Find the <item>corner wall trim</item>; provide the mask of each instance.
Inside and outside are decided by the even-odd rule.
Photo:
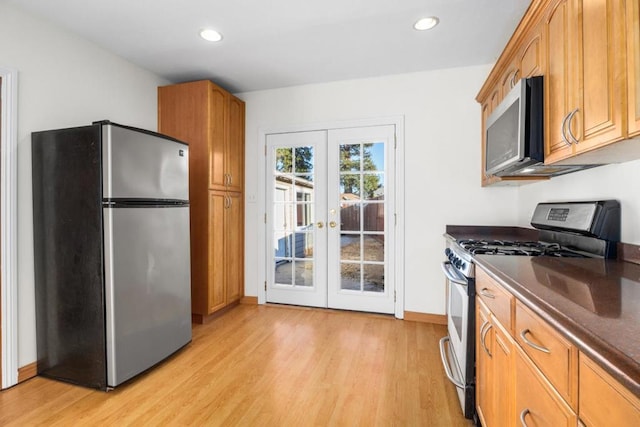
[[[240,304],[257,305],[258,303],[258,297],[256,296],[245,296],[240,300]]]
[[[0,388],[8,388],[18,383],[18,322],[17,247],[17,105],[18,73],[16,69],[0,67],[1,87],[2,96],[0,142],[0,226],[1,277],[0,290],[1,314],[0,318],[1,330],[1,344],[0,365],[2,381]]]
[[[404,314],[404,321],[414,321],[418,322],[435,324],[440,325],[447,325],[447,315],[441,315],[425,313],[405,311]]]

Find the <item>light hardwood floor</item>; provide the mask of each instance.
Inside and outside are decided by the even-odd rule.
[[[278,306],[240,305],[207,325],[194,325],[192,343],[167,361],[113,391],[106,393],[37,377],[0,393],[0,426],[57,425],[88,425],[309,426],[471,426],[462,416],[453,385],[446,380],[439,358],[438,340],[447,333],[445,326],[397,320],[390,317],[338,311]]]

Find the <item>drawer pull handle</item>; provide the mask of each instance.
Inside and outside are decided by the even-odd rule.
[[[479,293],[483,296],[491,299],[495,299],[495,295],[494,295],[487,291],[489,290],[486,288],[482,288]]]
[[[529,413],[530,415],[530,410],[528,409],[524,409],[520,414],[520,421],[523,427],[527,427],[527,424],[525,418]]]
[[[490,358],[492,355],[486,346],[486,336],[488,332],[493,326],[489,321],[485,321],[481,328],[480,332],[481,336],[481,343],[484,350]]]
[[[526,334],[530,333],[530,329],[524,329],[520,334],[520,338],[528,345],[533,348],[539,351],[549,354],[551,353],[550,350],[537,344],[533,343],[533,342],[526,338]]]

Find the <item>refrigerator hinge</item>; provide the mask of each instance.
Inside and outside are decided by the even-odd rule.
[[[267,215],[265,212],[264,217],[264,222],[266,225],[267,221]]]
[[[264,154],[266,158],[267,155],[267,146],[265,143],[264,150]]]
[[[264,281],[264,290],[267,291],[267,281]]]

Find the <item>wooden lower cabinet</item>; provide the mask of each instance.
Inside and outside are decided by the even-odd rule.
[[[640,426],[640,400],[585,355],[581,353],[580,358],[579,401],[579,416],[583,425],[591,427],[610,426],[622,427]]]
[[[477,326],[476,371],[477,409],[479,418],[483,426],[505,426],[510,425],[510,421],[513,417],[513,341],[509,334],[493,316],[484,303],[478,297],[477,304]]]
[[[213,190],[209,192],[209,272],[208,313],[212,313],[240,299],[243,291],[243,247],[244,243],[243,230],[243,202],[241,193],[228,192]]]
[[[477,268],[476,273],[476,407],[479,419],[483,427],[506,426],[585,426],[589,427],[612,426],[640,426],[640,398],[632,393],[588,357],[579,351],[566,337],[517,298],[510,304],[508,299],[502,298],[505,294],[515,298],[510,292],[484,270]],[[513,324],[513,329],[505,328],[503,324]],[[495,314],[501,313],[502,321]]]
[[[577,416],[551,385],[520,348],[516,346],[515,355],[515,416],[510,423],[501,425],[546,426],[577,426]]]

